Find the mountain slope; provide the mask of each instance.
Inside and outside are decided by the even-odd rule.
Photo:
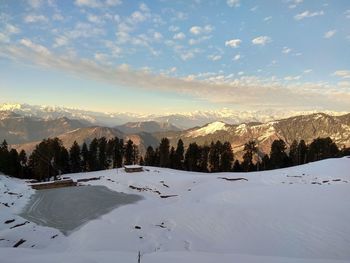
[[[115,126],[115,128],[123,132],[128,134],[133,133],[147,132],[148,133],[162,132],[173,131],[180,131],[180,129],[170,123],[166,122],[146,121],[142,121],[144,122],[129,122],[125,124],[121,125]]]
[[[285,141],[288,146],[295,140],[305,139],[306,143],[311,143],[315,138],[322,137],[331,137],[339,147],[345,146],[350,147],[350,114],[339,116],[332,116],[322,113],[316,114],[297,116],[285,119],[263,123],[251,123],[236,125],[231,125],[220,122],[216,122],[208,124],[202,127],[195,128],[179,132],[172,132],[156,133],[155,135],[159,140],[163,137],[168,137],[172,145],[176,145],[178,140],[182,139],[186,145],[192,142],[202,145],[211,143],[211,141],[229,141],[232,145],[234,152],[241,152],[245,143],[251,140],[256,140],[259,145],[259,150],[263,153],[269,153],[271,144],[276,139],[281,139]]]
[[[77,120],[67,119],[69,118],[64,117],[56,119],[43,119],[23,116],[16,114],[12,112],[0,112],[0,140],[6,139],[9,144],[16,144],[42,140],[43,138],[54,137],[66,132],[71,131],[75,129],[81,128],[86,126],[85,124]]]
[[[52,262],[62,262],[63,258],[68,262],[114,262],[135,263],[140,250],[142,263],[182,262],[186,263],[239,262],[258,263],[262,262],[283,263],[344,263],[350,261],[350,230],[349,226],[350,212],[348,205],[350,198],[349,184],[350,180],[350,159],[345,157],[338,159],[330,159],[295,167],[270,171],[246,173],[216,173],[210,174],[180,171],[154,167],[146,167],[145,171],[137,173],[127,173],[122,169],[117,169],[95,172],[64,175],[74,180],[100,177],[100,179],[81,184],[100,185],[105,186],[114,191],[143,196],[143,200],[133,204],[121,206],[110,212],[88,222],[68,235],[64,235],[55,228],[43,226],[45,220],[41,225],[30,222],[18,227],[13,226],[27,221],[19,215],[20,211],[31,198],[33,192],[23,180],[13,179],[0,175],[1,202],[9,204],[1,207],[0,220],[0,252],[4,263],[23,262],[29,263]],[[83,209],[94,209],[97,204],[85,203],[75,204],[77,214]],[[50,205],[50,198],[35,201],[35,207]],[[228,181],[220,178],[246,178],[247,181]],[[21,239],[26,240],[17,249],[11,248]],[[178,195],[163,199],[155,191],[159,191],[163,195]],[[72,203],[61,206],[58,210],[63,210]],[[130,189],[130,185],[146,190]]]

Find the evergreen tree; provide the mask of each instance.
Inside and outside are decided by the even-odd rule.
[[[201,159],[201,154],[199,146],[195,143],[191,143],[187,149],[185,154],[185,158],[184,162],[186,170],[191,171],[200,171],[199,163],[200,157]]]
[[[125,160],[124,164],[126,165],[130,165],[133,164],[134,156],[133,157],[134,152],[133,145],[133,141],[132,141],[129,139],[126,144],[125,149],[125,157],[124,155]]]
[[[27,178],[29,177],[29,173],[27,164],[28,160],[27,157],[26,152],[22,149],[19,154],[18,158],[20,166],[20,173],[19,178]]]
[[[8,145],[6,140],[4,140],[0,146],[0,172],[3,172],[4,174],[8,174],[9,165],[9,156]]]
[[[138,146],[134,144],[133,145],[133,156],[132,154],[133,160],[133,164],[137,164],[139,161],[139,153]]]
[[[98,170],[104,170],[109,168],[109,164],[107,156],[107,141],[105,137],[102,137],[98,139]]]
[[[177,145],[176,151],[175,153],[174,168],[176,169],[181,170],[183,169],[184,155],[184,144],[182,140],[180,139],[179,138]]]
[[[91,142],[89,146],[89,154],[88,163],[89,171],[96,171],[98,170],[100,166],[98,160],[98,146],[99,144],[97,139],[95,137]]]
[[[239,161],[240,160],[236,160],[234,163],[233,167],[233,171],[236,172],[243,172],[243,169]]]
[[[222,172],[227,172],[232,171],[232,164],[234,160],[234,156],[231,145],[229,142],[224,142],[221,149],[220,168],[218,169]]]
[[[76,173],[81,172],[82,168],[82,165],[80,153],[80,147],[76,141],[74,141],[69,151],[70,163],[70,168],[72,173]]]
[[[200,147],[200,155],[199,166],[199,170],[202,172],[206,172],[210,171],[208,169],[209,157],[210,147],[206,145]]]
[[[217,143],[212,142],[210,146],[209,157],[209,167],[211,172],[219,172],[220,170],[220,156],[222,145],[223,144],[219,141],[215,142]]]
[[[176,167],[176,152],[174,147],[171,147],[169,155],[169,167],[173,169]]]
[[[243,170],[246,172],[255,170],[255,167],[253,163],[253,157],[254,153],[257,153],[257,149],[256,142],[254,141],[250,141],[244,145],[244,152],[242,166]]]
[[[169,153],[170,143],[168,139],[169,138],[162,138],[159,146],[160,160],[160,167],[169,167],[170,162]]]
[[[316,139],[310,144],[308,154],[308,160],[312,162],[312,161],[316,161],[328,158],[331,158],[338,157],[339,153],[339,150],[337,146],[332,140],[330,137],[326,137],[328,138],[318,138]]]
[[[268,155],[266,154],[265,154],[262,159],[261,166],[261,170],[266,170],[270,169],[270,159]]]
[[[298,143],[295,139],[291,144],[289,152],[289,156],[290,164],[293,165],[297,165],[301,164],[299,162],[298,145]]]
[[[82,171],[85,172],[89,171],[89,162],[90,160],[89,151],[86,143],[84,142],[82,146],[81,152],[81,156],[82,162],[81,160]]]
[[[11,149],[8,154],[8,163],[9,165],[7,170],[8,170],[7,174],[14,177],[19,177],[21,169],[19,159],[18,153],[15,149]]]
[[[301,140],[298,145],[298,163],[299,165],[304,164],[307,162],[307,156],[308,148],[304,140]]]
[[[270,162],[272,169],[276,169],[283,168],[288,166],[289,160],[288,156],[285,151],[287,147],[286,146],[285,142],[283,140],[279,139],[280,140],[274,140],[271,146],[270,158]]]
[[[152,146],[148,146],[146,151],[145,158],[145,165],[148,166],[155,166],[155,152]]]

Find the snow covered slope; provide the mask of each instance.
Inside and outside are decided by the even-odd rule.
[[[26,221],[15,214],[21,209],[32,192],[22,181],[0,176],[0,203],[8,203],[9,207],[0,204],[0,247],[1,262],[137,262],[137,252],[141,252],[141,262],[157,263],[166,262],[301,262],[350,262],[350,256],[350,172],[350,158],[330,159],[295,167],[265,172],[202,174],[151,167],[140,173],[125,173],[122,169],[70,175],[74,180],[99,176],[100,180],[85,182],[92,185],[104,185],[115,191],[142,195],[144,199],[134,204],[120,207],[107,214],[89,222],[72,234],[65,236],[54,229],[29,223],[10,229],[15,225]],[[21,239],[27,240],[17,248],[10,248]],[[9,194],[8,191],[23,195],[22,197]],[[5,224],[4,221],[14,219],[12,223]],[[248,180],[231,180],[235,178],[244,178]],[[177,195],[166,198],[160,198],[168,195]]]

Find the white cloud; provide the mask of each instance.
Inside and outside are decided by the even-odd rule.
[[[206,34],[207,34],[213,31],[213,26],[209,25],[207,25],[203,27],[197,26],[192,26],[189,31],[191,33],[195,35]]]
[[[206,35],[202,36],[196,39],[190,38],[192,39],[189,39],[188,43],[191,45],[196,45],[201,43],[207,40],[208,40],[213,36],[209,36]]]
[[[310,69],[307,69],[303,71],[304,74],[308,74],[312,72],[314,70]]]
[[[296,8],[297,6],[303,2],[303,0],[291,0],[287,2],[291,3],[289,6],[290,9]]]
[[[311,12],[307,10],[308,11],[305,11],[294,16],[294,19],[297,20],[301,20],[305,18],[309,18],[317,16],[321,16],[324,15],[324,11],[323,10],[314,12]]]
[[[208,58],[209,59],[212,61],[217,61],[221,59],[223,57],[220,55],[209,55]]]
[[[158,41],[162,39],[163,37],[163,35],[159,32],[154,32],[153,35],[154,40]]]
[[[237,105],[242,105],[256,107],[322,107],[327,108],[336,105],[338,109],[350,109],[350,92],[345,89],[339,89],[338,86],[332,86],[326,83],[299,83],[287,82],[274,78],[261,78],[254,76],[241,75],[237,78],[226,76],[219,72],[216,77],[199,80],[196,75],[189,78],[172,77],[143,70],[134,70],[127,66],[113,66],[96,63],[95,61],[86,59],[77,59],[65,54],[60,56],[52,53],[43,46],[34,43],[27,39],[21,39],[21,45],[12,44],[0,46],[0,56],[19,61],[23,61],[37,66],[57,70],[61,70],[70,74],[87,77],[101,82],[106,83],[127,89],[131,88],[161,92],[173,92],[217,103],[231,103]],[[344,72],[336,74],[344,76]],[[345,74],[350,77],[350,71]]]
[[[103,18],[102,18],[99,16],[91,14],[88,14],[87,18],[89,22],[90,22],[94,23],[99,24],[103,23]]]
[[[350,9],[349,9],[345,11],[344,14],[347,19],[350,19]]]
[[[45,47],[39,44],[37,44],[33,43],[30,39],[21,39],[19,43],[26,47],[39,54],[45,56],[49,56],[51,54],[49,50]]]
[[[333,75],[341,78],[350,78],[350,70],[338,70],[334,72]]]
[[[43,22],[48,22],[48,18],[47,17],[43,15],[38,15],[30,14],[26,16],[25,15],[24,20],[26,23],[30,23]]]
[[[240,0],[227,0],[226,2],[229,7],[239,7],[240,5]]]
[[[176,33],[173,37],[173,39],[177,40],[181,40],[185,39],[186,35],[182,32],[178,32],[180,33]]]
[[[240,60],[241,56],[242,55],[238,54],[234,56],[233,60],[236,61]]]
[[[88,7],[92,8],[101,7],[101,2],[100,2],[96,0],[75,0],[75,4],[78,6],[84,7]]]
[[[326,38],[328,39],[332,37],[336,34],[336,30],[331,30],[326,32],[325,31],[324,38]]]
[[[185,61],[190,59],[194,58],[194,53],[191,51],[187,51],[185,52],[180,55],[181,59]]]
[[[64,18],[61,14],[57,13],[55,14],[54,14],[52,18],[53,18],[54,21],[63,21],[64,19]]]
[[[32,8],[37,9],[41,7],[43,3],[43,0],[28,0],[28,3]]]
[[[69,41],[67,37],[65,36],[58,36],[60,37],[56,37],[55,40],[53,47],[55,47],[55,48],[67,45]]]
[[[190,32],[195,35],[199,35],[201,32],[201,27],[197,26],[194,26],[190,28]]]
[[[108,64],[108,55],[104,53],[98,52],[97,51],[94,55],[95,60],[101,63],[105,63]]]
[[[292,49],[285,46],[284,48],[283,46],[282,53],[286,54],[289,54],[292,50]]]
[[[266,36],[261,36],[254,38],[252,41],[253,44],[256,45],[266,45],[266,44],[271,42],[273,40],[270,37]]]
[[[106,3],[107,6],[115,6],[123,4],[122,3],[122,1],[120,0],[107,0]]]
[[[240,45],[242,41],[239,39],[230,39],[232,40],[225,41],[225,46],[227,46],[233,48],[238,48]]]
[[[284,80],[289,81],[291,81],[300,80],[302,76],[300,75],[296,75],[298,76],[288,76],[284,78]]]
[[[11,24],[9,24],[7,23],[5,27],[5,32],[7,32],[9,34],[16,34],[20,33],[20,29],[18,27]]]
[[[272,16],[267,16],[269,17],[265,17],[263,20],[266,22],[270,21],[272,18]]]
[[[177,26],[172,25],[170,26],[169,26],[168,30],[172,32],[176,32],[180,30],[181,29]]]
[[[0,33],[0,44],[2,42],[7,43],[11,40],[10,39],[8,35],[1,32]]]

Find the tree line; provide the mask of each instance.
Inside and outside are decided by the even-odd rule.
[[[132,140],[125,141],[116,137],[109,140],[103,137],[93,139],[88,146],[85,142],[81,147],[75,140],[70,148],[66,149],[59,138],[46,139],[37,145],[28,158],[26,153],[23,149],[18,153],[16,149],[10,149],[5,139],[0,146],[0,172],[14,177],[32,179],[40,181],[55,179],[62,174],[95,171],[121,167],[125,165],[134,164],[169,168],[181,170],[203,172],[245,172],[275,169],[298,165],[329,158],[350,155],[350,148],[339,149],[331,138],[317,138],[307,145],[304,140],[293,141],[289,148],[282,139],[273,141],[269,155],[261,153],[255,141],[250,141],[244,144],[242,162],[235,158],[231,144],[227,142],[216,141],[208,145],[200,145],[191,142],[186,149],[182,140],[178,140],[176,147],[170,146],[170,141],[166,138],[162,139],[158,147],[149,146],[146,151],[145,156],[141,156],[137,147]]]

